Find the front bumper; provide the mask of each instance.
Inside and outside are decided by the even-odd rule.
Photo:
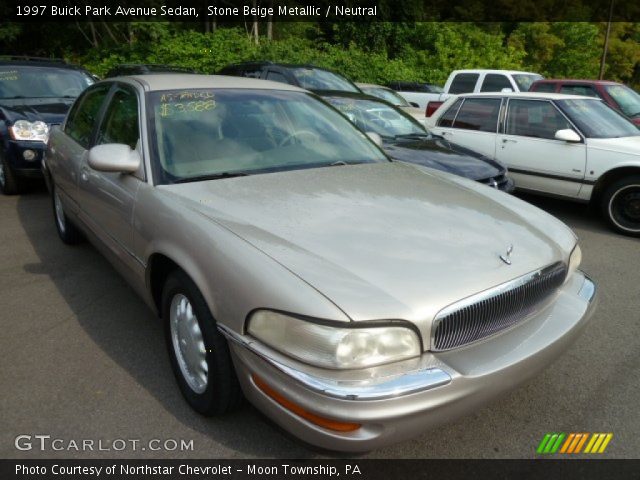
[[[30,177],[39,178],[42,176],[41,167],[42,160],[47,146],[43,142],[10,140],[6,142],[4,154],[6,159],[14,174],[23,177]],[[25,152],[30,150],[34,154],[33,158],[29,160],[25,159]]]
[[[310,367],[287,358],[248,337],[238,335],[221,326],[220,330],[229,338],[233,361],[244,393],[253,404],[286,430],[308,443],[331,450],[352,451],[367,451],[415,436],[432,427],[473,411],[486,402],[533,376],[561,355],[576,338],[593,313],[596,297],[595,284],[579,270],[561,289],[555,300],[518,326],[470,346],[436,354],[426,351],[420,358],[360,371],[329,371]],[[351,432],[340,432],[321,427],[303,418],[269,396],[253,381],[256,377],[305,411],[340,422],[359,423],[361,427]]]

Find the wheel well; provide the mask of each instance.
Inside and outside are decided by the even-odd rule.
[[[591,203],[599,203],[602,196],[608,186],[622,178],[632,175],[636,175],[640,174],[640,167],[621,167],[609,171],[600,177],[595,186],[591,198]]]
[[[158,312],[161,312],[162,292],[165,282],[170,273],[181,268],[176,263],[168,257],[162,254],[153,254],[148,263],[148,280],[151,293],[153,300]]]

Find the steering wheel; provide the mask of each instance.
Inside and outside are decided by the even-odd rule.
[[[319,140],[319,136],[315,133],[311,131],[307,130],[299,130],[291,133],[287,135],[280,141],[278,146],[282,147],[283,146],[291,142],[295,138],[302,136],[306,136],[311,138],[312,140],[317,142]]]

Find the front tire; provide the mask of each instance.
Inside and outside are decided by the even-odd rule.
[[[182,394],[192,408],[201,414],[207,416],[223,414],[234,409],[241,403],[242,395],[232,362],[226,340],[217,330],[216,323],[201,293],[193,281],[180,269],[170,274],[164,286],[162,296],[162,317],[165,328],[165,337],[173,371]]]
[[[640,176],[636,175],[621,179],[613,183],[606,189],[602,198],[602,210],[603,214],[612,228],[622,234],[633,236],[640,236]]]
[[[54,220],[59,237],[65,244],[72,245],[79,243],[82,239],[82,235],[75,225],[71,222],[64,211],[64,208],[56,187],[52,184],[52,190],[51,194],[52,198],[52,205]]]
[[[13,170],[6,160],[3,154],[0,157],[0,189],[4,195],[14,195],[19,193],[21,185]]]

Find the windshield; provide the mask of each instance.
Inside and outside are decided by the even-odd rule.
[[[521,92],[527,92],[531,86],[535,81],[542,80],[544,77],[538,74],[513,74],[513,78],[515,81],[518,87]]]
[[[630,88],[624,85],[608,85],[604,87],[607,92],[615,101],[619,106],[623,113],[631,118],[634,118],[640,116],[640,95]]]
[[[73,70],[52,67],[8,66],[0,66],[0,98],[4,99],[21,98],[59,98],[66,97],[75,98],[88,86],[94,83],[93,79],[85,73]]]
[[[359,92],[356,86],[343,77],[335,73],[325,70],[314,68],[299,67],[301,68],[292,68],[291,72],[299,83],[302,88],[313,90],[331,90],[338,91]]]
[[[608,106],[598,99],[578,99],[574,100],[561,100],[557,101],[559,106],[588,138],[613,138],[635,136],[640,135],[640,131],[626,118]]]
[[[408,107],[411,105],[402,96],[392,90],[386,88],[378,87],[363,87],[362,90],[366,93],[381,99],[398,106],[404,107]]]
[[[358,163],[384,162],[388,160],[376,146],[337,112],[307,93],[274,90],[218,89],[191,89],[153,92],[149,94],[151,109],[150,116],[156,160],[156,179],[160,184],[234,174],[253,174],[266,172]]]
[[[363,131],[368,132],[374,132],[385,138],[393,138],[400,136],[422,135],[427,136],[428,132],[414,119],[397,108],[380,101],[364,99],[357,99],[346,97],[329,97],[325,99],[345,115],[348,119]]]

